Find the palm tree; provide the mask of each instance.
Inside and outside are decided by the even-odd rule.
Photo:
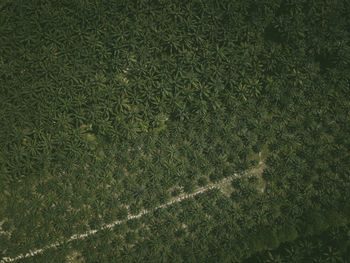
[[[122,95],[118,97],[116,102],[115,111],[119,113],[119,112],[124,113],[131,110],[131,107],[129,103],[129,99],[126,97]]]

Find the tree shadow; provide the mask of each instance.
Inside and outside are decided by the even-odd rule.
[[[319,54],[316,54],[314,58],[314,59],[318,64],[319,62],[320,72],[322,74],[326,73],[329,69],[333,68],[336,64],[335,55],[328,52],[323,52]]]
[[[264,33],[264,40],[266,41],[270,41],[279,44],[284,44],[284,42],[285,42],[281,32],[274,26],[271,24],[270,24],[265,28]]]

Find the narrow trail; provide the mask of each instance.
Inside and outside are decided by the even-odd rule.
[[[166,203],[149,210],[142,210],[139,214],[135,215],[128,215],[127,219],[121,220],[117,220],[113,222],[108,224],[104,224],[96,229],[90,230],[84,233],[80,234],[74,234],[68,239],[49,244],[47,246],[24,253],[12,258],[10,257],[4,257],[0,262],[1,263],[9,262],[13,262],[18,260],[35,256],[43,253],[47,250],[52,248],[56,248],[62,244],[66,244],[75,240],[81,240],[93,235],[100,231],[107,229],[112,230],[116,226],[126,222],[129,220],[139,218],[156,210],[161,208],[165,208],[173,204],[195,196],[215,188],[219,189],[223,186],[231,182],[235,178],[251,172],[247,171],[239,174],[233,174],[232,176],[225,178],[220,181],[216,183],[210,183],[204,187],[196,189],[193,193],[187,194],[183,194],[173,199]]]

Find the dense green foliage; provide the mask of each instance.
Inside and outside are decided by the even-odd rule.
[[[276,262],[280,263],[284,262],[288,263],[315,262],[322,262],[326,263],[333,262],[349,262],[350,254],[350,231],[349,226],[345,227],[334,227],[320,234],[313,236],[300,238],[290,243],[286,243],[282,245],[277,249],[272,251],[265,251],[254,256],[247,260],[243,261],[245,263],[258,263],[263,262],[272,263]]]
[[[21,262],[64,262],[76,250],[88,262],[240,262],[244,260],[263,260],[285,256],[287,249],[296,249],[306,240],[316,243],[340,229],[348,229],[350,214],[350,68],[350,5],[347,0],[191,1],[83,1],[2,0],[0,4],[0,189],[0,257],[12,257],[100,226],[167,202],[182,193],[190,193],[201,187],[229,176],[256,167],[261,153],[266,167],[263,172],[237,178],[227,191],[212,190],[118,226],[112,231],[102,231],[86,239],[69,243]],[[324,241],[322,251],[332,247],[343,259],[348,247],[338,248],[335,241],[331,247]]]

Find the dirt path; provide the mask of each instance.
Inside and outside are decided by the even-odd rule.
[[[175,198],[164,204],[158,206],[153,209],[149,210],[142,210],[139,214],[135,215],[130,215],[124,220],[118,220],[113,222],[109,224],[104,224],[100,227],[98,229],[94,229],[81,234],[75,234],[66,240],[56,242],[39,249],[36,249],[12,258],[8,257],[4,257],[0,262],[0,263],[13,262],[25,258],[33,257],[33,256],[44,253],[47,249],[55,248],[63,244],[71,242],[75,240],[81,240],[93,235],[102,230],[108,229],[112,230],[115,226],[127,222],[128,220],[135,219],[139,218],[146,214],[153,212],[153,211],[161,208],[165,208],[173,204],[195,196],[214,188],[220,189],[230,183],[234,178],[248,174],[253,174],[257,169],[261,169],[262,162],[258,166],[246,172],[239,174],[235,174],[229,177],[225,178],[220,181],[216,183],[210,183],[204,187],[199,188],[192,193],[188,194],[183,194]]]

